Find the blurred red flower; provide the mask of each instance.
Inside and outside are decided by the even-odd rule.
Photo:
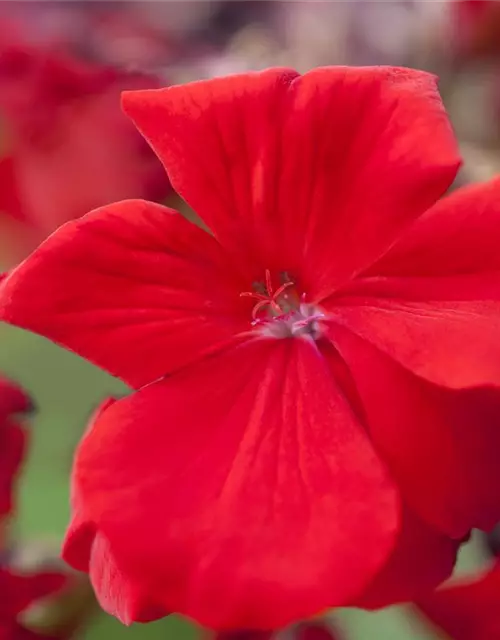
[[[0,519],[10,514],[12,510],[15,478],[25,454],[27,441],[25,429],[15,414],[25,413],[32,408],[31,400],[23,390],[13,383],[5,379],[0,378]]]
[[[336,633],[334,634],[331,628],[321,623],[309,622],[300,624],[296,628],[293,636],[294,640],[334,640],[339,637]]]
[[[500,409],[500,258],[497,241],[500,224],[500,181],[465,189],[439,200],[454,179],[460,162],[454,138],[432,76],[403,68],[318,68],[303,76],[282,68],[164,89],[124,94],[124,107],[159,155],[175,188],[211,229],[212,236],[161,205],[135,200],[108,206],[61,228],[1,283],[0,317],[66,346],[128,382],[137,392],[100,409],[77,451],[73,480],[73,519],[64,548],[65,559],[77,569],[88,571],[102,606],[127,623],[178,611],[215,630],[280,628],[330,607],[353,604],[371,608],[418,597],[450,575],[459,544],[472,527],[490,528],[500,517],[497,416]]]
[[[443,631],[454,640],[500,640],[500,564],[498,560],[493,567],[483,575],[473,580],[452,585],[439,590],[416,603],[419,609],[439,630]]]
[[[286,640],[335,640],[338,636],[334,634],[331,628],[319,622],[304,622],[291,629],[286,631]],[[219,632],[213,636],[213,640],[278,640],[280,633],[271,631],[236,631],[234,632]]]
[[[451,16],[455,30],[455,36],[456,54],[465,58],[474,58],[486,56],[496,56],[500,54],[500,3],[496,0],[456,0],[450,4],[452,11]]]
[[[24,626],[19,620],[19,616],[37,601],[62,591],[72,580],[65,574],[58,572],[41,572],[29,574],[17,574],[6,568],[0,568],[0,640],[34,640],[40,638],[47,638],[48,636],[38,633]]]
[[[170,190],[160,163],[120,110],[119,98],[121,90],[155,87],[157,81],[142,75],[123,72],[74,59],[65,54],[40,48],[10,44],[0,50],[0,108],[7,135],[5,156],[0,164],[1,195],[0,210],[26,221],[45,234],[69,219],[81,216],[89,210],[122,198],[135,197],[162,200]]]

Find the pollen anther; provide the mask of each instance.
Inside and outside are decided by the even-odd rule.
[[[259,320],[259,313],[268,305],[273,316],[277,316],[287,312],[287,308],[283,308],[283,300],[279,299],[284,296],[286,290],[296,285],[290,280],[285,282],[274,291],[272,281],[270,270],[266,268],[265,275],[265,293],[253,292],[244,292],[240,293],[240,297],[250,297],[258,300],[252,311],[252,317],[256,324]]]
[[[298,338],[316,341],[320,338],[323,332],[325,315],[323,310],[307,302],[305,294],[299,295],[294,281],[285,273],[280,274],[280,285],[274,290],[272,278],[270,270],[266,269],[264,281],[253,284],[255,292],[243,292],[239,296],[252,298],[257,301],[252,311],[252,325],[264,336],[276,338]]]

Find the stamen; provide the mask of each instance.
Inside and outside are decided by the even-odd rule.
[[[261,301],[255,305],[252,311],[252,316],[253,320],[258,321],[258,315],[259,311],[267,305],[270,304],[270,300],[263,300]]]
[[[290,280],[279,287],[273,296],[273,299],[275,299],[280,295],[287,289],[295,285]]]
[[[262,294],[251,292],[242,292],[241,294],[240,292],[240,297],[252,297],[259,300],[268,300],[268,296]]]
[[[307,302],[305,293],[300,296],[293,281],[286,272],[280,274],[280,284],[274,292],[271,270],[265,269],[265,282],[254,283],[254,292],[240,292],[241,297],[253,298],[256,302],[252,310],[252,326],[257,326],[259,332],[263,335],[278,338],[296,338],[312,340],[318,340],[324,329],[321,321],[326,317],[321,309]]]
[[[305,318],[301,320],[295,321],[294,326],[298,328],[308,327],[311,323],[316,322],[324,318],[324,314],[319,312],[318,312]]]
[[[287,289],[294,286],[294,283],[290,280],[285,282],[275,291],[273,291],[273,287],[271,273],[269,269],[265,269],[265,289],[261,283],[257,283],[253,286],[256,288],[262,288],[265,293],[253,292],[244,292],[240,293],[240,297],[250,297],[259,301],[252,310],[252,316],[255,321],[259,312],[266,306],[270,307],[274,315],[280,315],[287,310],[281,307],[279,299]]]
[[[266,284],[267,292],[270,297],[273,297],[273,290],[272,283],[271,274],[269,269],[266,269],[265,272]]]

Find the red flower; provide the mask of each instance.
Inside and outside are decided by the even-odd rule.
[[[226,632],[221,632],[217,633],[213,636],[213,640],[272,640],[274,633],[273,631],[230,631]]]
[[[169,188],[160,164],[149,148],[120,111],[119,98],[121,90],[153,87],[157,82],[142,76],[90,65],[63,55],[24,46],[10,46],[0,51],[0,108],[8,126],[9,148],[1,166],[2,194],[0,210],[27,221],[46,234],[67,220],[84,214],[90,209],[127,197],[164,198]]]
[[[461,57],[472,58],[486,56],[498,56],[500,52],[500,6],[497,0],[456,0],[450,4],[452,11],[451,16],[455,30],[457,52]]]
[[[19,468],[23,460],[26,448],[26,434],[23,426],[13,414],[28,412],[33,407],[30,398],[17,386],[5,379],[0,379],[0,519],[11,513],[13,506],[14,481]]]
[[[23,626],[18,620],[18,616],[38,600],[58,593],[69,584],[70,578],[66,575],[59,572],[42,572],[25,575],[17,574],[2,567],[0,571],[0,640],[33,640],[47,637]]]
[[[417,603],[418,607],[430,620],[437,627],[455,640],[500,640],[500,565],[498,561],[488,572],[474,580],[453,585],[435,592]]]
[[[135,200],[104,207],[60,229],[1,283],[0,317],[59,342],[128,382],[138,391],[101,409],[78,449],[73,476],[73,520],[65,545],[64,556],[76,568],[89,572],[102,606],[126,622],[178,611],[213,629],[276,629],[335,605],[360,604],[369,608],[415,598],[450,575],[458,545],[472,527],[488,528],[500,518],[497,415],[500,408],[500,326],[499,181],[460,191],[436,203],[455,177],[459,162],[456,144],[431,75],[401,68],[341,68],[318,69],[301,77],[289,70],[271,70],[164,89],[124,94],[124,106],[164,162],[173,185],[212,230],[213,236],[159,205]]]

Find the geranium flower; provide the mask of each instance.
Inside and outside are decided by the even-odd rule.
[[[159,162],[119,109],[119,94],[124,89],[136,89],[156,86],[156,80],[137,74],[127,73],[86,63],[62,54],[23,45],[11,45],[0,51],[0,109],[7,128],[7,146],[1,168],[0,178],[2,182],[0,210],[22,219],[46,234],[67,220],[83,215],[90,209],[126,197],[164,198],[169,191],[169,186]]]
[[[497,561],[491,568],[482,575],[472,579],[448,586],[437,591],[417,602],[419,609],[440,631],[444,631],[452,640],[500,640],[500,612],[499,608],[500,594],[500,565]]]
[[[26,393],[15,384],[4,378],[0,378],[0,519],[10,514],[12,510],[15,478],[24,457],[26,449],[26,432],[21,422],[16,418],[16,414],[26,413],[33,408],[32,402]]]
[[[300,75],[282,68],[157,90],[125,93],[123,106],[158,153],[175,188],[211,229],[211,235],[171,210],[138,199],[104,207],[61,228],[4,279],[0,288],[0,318],[45,336],[83,356],[130,384],[136,391],[126,398],[107,402],[96,415],[77,451],[73,479],[73,519],[63,551],[73,567],[89,572],[102,606],[125,622],[179,611],[212,629],[277,629],[331,607],[352,604],[375,607],[413,598],[442,581],[452,570],[458,545],[473,527],[488,528],[500,518],[498,428],[500,361],[500,316],[497,233],[500,227],[499,182],[469,188],[437,201],[452,183],[460,163],[454,137],[431,75],[406,69],[332,67]]]
[[[4,567],[0,571],[0,640],[32,640],[48,637],[24,626],[19,620],[19,616],[37,601],[60,592],[70,583],[71,579],[64,573],[53,571],[47,571],[28,574],[18,574]]]

